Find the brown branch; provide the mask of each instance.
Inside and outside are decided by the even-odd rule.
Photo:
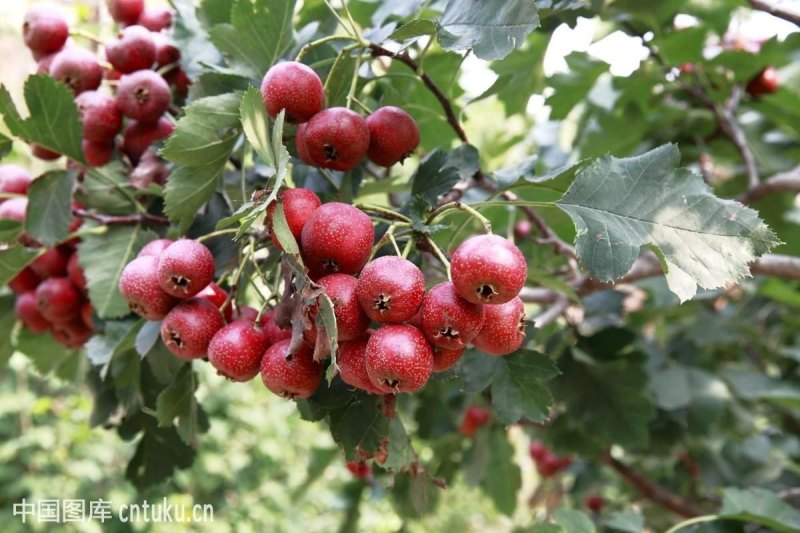
[[[549,325],[554,322],[566,311],[570,304],[570,302],[564,295],[558,295],[552,305],[538,316],[534,317],[533,322],[536,327],[541,329]]]
[[[746,172],[748,179],[748,189],[756,188],[760,182],[759,175],[754,155],[749,145],[743,130],[735,118],[735,114],[741,94],[741,89],[738,85],[734,85],[732,89],[732,96],[723,108],[711,102],[707,104],[715,114],[720,129],[731,142],[740,154],[745,165]]]
[[[702,515],[704,511],[694,503],[668,490],[634,469],[609,455],[601,460],[611,468],[623,479],[634,488],[645,498],[683,517],[690,518]]]
[[[750,204],[755,202],[770,194],[787,192],[800,194],[800,165],[786,172],[776,174],[768,179],[761,182],[756,186],[751,188],[738,199],[741,203]]]
[[[165,217],[154,215],[147,213],[143,213],[132,215],[105,215],[96,213],[81,209],[73,209],[73,215],[81,218],[95,221],[105,225],[124,225],[131,224],[150,223],[164,225],[169,225],[169,220]]]
[[[791,9],[766,0],[750,0],[749,2],[752,8],[758,10],[763,11],[779,18],[783,19],[800,27],[800,12]]]

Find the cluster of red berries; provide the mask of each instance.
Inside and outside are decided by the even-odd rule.
[[[381,107],[364,119],[358,113],[343,107],[324,108],[325,96],[322,81],[310,67],[298,62],[283,62],[271,67],[262,80],[261,91],[265,107],[270,116],[275,117],[284,109],[287,122],[298,125],[295,138],[297,155],[306,164],[339,171],[346,171],[354,168],[366,157],[376,165],[388,167],[402,161],[416,149],[420,141],[419,129],[413,118],[402,109],[392,106]]]
[[[467,408],[459,428],[459,432],[463,435],[470,438],[474,437],[478,429],[488,423],[491,417],[490,411],[478,406],[472,405]]]
[[[57,342],[72,348],[81,347],[94,333],[93,310],[86,293],[86,280],[75,249],[75,242],[70,242],[49,249],[40,255],[9,282],[9,288],[16,294],[15,313],[25,328],[35,333],[49,332]],[[0,165],[0,192],[26,195],[33,179],[26,170],[15,165]],[[25,196],[0,200],[0,220],[13,220],[25,223],[28,200]],[[37,248],[42,246],[24,233],[19,240],[24,245]],[[74,231],[82,222],[75,218],[69,231]]]
[[[102,66],[95,53],[71,42],[66,20],[55,9],[36,5],[26,12],[23,27],[24,41],[38,62],[37,73],[46,74],[66,84],[75,95],[83,126],[82,148],[87,162],[92,167],[102,166],[111,161],[116,146],[135,166],[153,143],[166,139],[174,131],[174,123],[165,116],[172,100],[171,83],[179,95],[185,96],[191,81],[179,65],[181,54],[165,32],[172,26],[172,11],[161,7],[145,7],[144,0],[108,0],[107,4],[113,18],[124,27],[115,38],[104,44],[108,66]],[[56,160],[62,155],[38,145],[32,145],[32,153],[43,160]],[[99,90],[104,77],[109,82],[110,92]],[[161,172],[153,176],[154,180],[163,182],[167,173]],[[122,129],[122,139],[117,138]]]
[[[554,477],[563,470],[569,467],[572,463],[572,458],[568,456],[558,456],[550,450],[542,443],[538,441],[532,441],[529,446],[529,452],[536,465],[538,474],[544,478]]]

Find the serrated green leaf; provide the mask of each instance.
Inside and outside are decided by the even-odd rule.
[[[331,412],[329,416],[331,433],[334,439],[343,450],[348,460],[359,460],[357,449],[361,449],[367,452],[374,452],[378,450],[382,440],[389,434],[389,421],[383,414],[377,403],[379,399],[372,397],[365,397],[352,402],[345,407]]]
[[[156,403],[156,415],[160,427],[169,427],[177,417],[178,422],[177,430],[183,441],[193,447],[197,446],[197,438],[200,431],[200,408],[195,397],[195,391],[197,387],[196,375],[190,365],[184,365],[172,384],[167,387],[158,395]]]
[[[393,471],[402,471],[412,464],[417,457],[414,451],[404,425],[398,416],[394,416],[391,420],[389,427],[389,435],[388,454],[385,462],[381,467]]]
[[[219,184],[228,157],[226,156],[217,161],[211,162],[206,166],[194,168],[180,166],[171,174],[166,186],[165,203],[165,212],[171,221],[178,223],[179,233],[184,233],[189,228],[197,212],[212,196]],[[232,150],[235,139],[229,144]]]
[[[619,159],[609,156],[601,158],[580,171],[570,189],[556,204],[574,221],[577,230],[576,245],[579,259],[592,276],[607,281],[619,278],[628,271],[644,246],[653,247],[664,266],[669,287],[683,301],[693,297],[698,286],[708,289],[720,287],[749,275],[748,263],[779,243],[774,234],[761,220],[756,212],[736,202],[715,197],[701,177],[686,169],[678,169],[679,155],[676,145],[665,145],[639,156]]]
[[[645,524],[643,516],[639,513],[633,510],[627,510],[625,511],[616,511],[609,515],[604,521],[604,525],[608,528],[626,533],[641,533],[644,529]]]
[[[326,373],[328,384],[330,384],[336,374],[337,362],[338,340],[338,328],[335,316],[334,305],[330,297],[325,294],[321,294],[318,299],[318,315],[317,320],[318,334],[324,331],[330,350],[331,363]]]
[[[183,442],[175,428],[157,428],[155,419],[148,417],[145,420],[145,431],[137,446],[136,450],[126,469],[126,478],[139,490],[155,485],[169,478],[176,469],[188,468],[193,463],[196,451]]]
[[[443,48],[450,51],[472,49],[477,57],[487,61],[501,59],[524,43],[526,37],[538,27],[540,22],[535,3],[529,0],[450,0],[438,24],[438,39]]]
[[[436,31],[436,25],[433,21],[420,19],[416,19],[404,24],[396,29],[390,34],[389,39],[393,40],[400,43],[405,47],[414,42],[420,37],[434,35]]]
[[[183,61],[181,66],[194,80],[200,73],[208,71],[206,65],[216,65],[222,60],[220,53],[212,43],[206,31],[201,24],[198,17],[196,4],[194,0],[171,0],[170,4],[175,10],[174,30],[172,36],[181,52],[183,57],[189,59]],[[208,16],[210,10],[204,10],[203,14]],[[230,3],[226,1],[228,11]]]
[[[355,56],[351,53],[344,52],[338,55],[324,85],[327,98],[328,106],[332,107],[346,105],[347,97],[349,93],[357,64],[360,64]]]
[[[294,254],[299,254],[299,247],[288,226],[285,215],[282,202],[278,202],[275,209],[272,220],[272,226],[271,231],[274,233],[284,252]]]
[[[774,531],[785,532],[795,532],[800,530],[800,512],[784,501],[776,494],[761,488],[744,489],[728,488],[723,491],[723,501],[722,508],[719,513],[720,517],[740,520],[759,524],[767,527]]]
[[[559,525],[567,532],[572,533],[594,533],[596,529],[590,518],[583,512],[573,509],[567,509],[564,508],[556,510],[554,514],[554,520]]]
[[[27,356],[33,363],[37,371],[42,375],[46,375],[57,371],[60,366],[67,364],[76,351],[68,348],[56,342],[52,336],[46,333],[42,334],[33,333],[25,328],[21,328],[18,333],[16,339],[15,347],[17,351]]]
[[[16,275],[36,258],[43,250],[36,250],[28,249],[20,245],[15,245],[0,251],[0,285],[7,285]]]
[[[134,345],[137,352],[141,357],[145,357],[153,349],[160,337],[160,330],[161,322],[146,321],[137,334]]]
[[[40,176],[31,183],[28,195],[29,199],[25,223],[25,231],[37,241],[47,246],[53,246],[63,240],[67,235],[73,219],[71,202],[74,178],[72,172],[58,171],[53,171]]]
[[[139,225],[109,227],[105,233],[98,235],[86,235],[79,246],[80,264],[84,271],[87,280],[89,295],[96,312],[100,318],[109,319],[122,317],[129,313],[128,305],[120,293],[118,287],[120,277],[125,266],[133,259],[144,244],[158,237],[152,232],[144,229]]]
[[[4,295],[0,297],[0,365],[5,365],[15,350],[12,342],[13,334],[17,319],[14,309],[16,299],[14,295]]]
[[[593,59],[586,53],[580,52],[574,52],[565,58],[570,69],[565,73],[557,74],[547,81],[554,89],[553,94],[547,98],[546,102],[552,109],[551,116],[555,119],[565,119],[577,103],[586,101],[588,95],[600,75],[608,70],[608,65],[601,61]]]
[[[9,138],[1,133],[0,134],[0,159],[4,158],[9,154],[11,150],[13,145],[13,141]]]
[[[75,103],[73,94],[67,86],[46,75],[32,75],[25,81],[24,96],[30,116],[22,120],[8,92],[4,87],[0,89],[0,110],[11,133],[30,143],[35,143],[79,162],[85,162],[81,146],[82,130],[79,112]]]
[[[504,423],[510,424],[526,418],[539,423],[548,417],[548,408],[553,404],[552,395],[543,383],[557,376],[559,372],[552,360],[544,354],[529,350],[522,350],[503,357],[495,370],[492,382],[492,407],[497,419]]]
[[[264,163],[270,167],[270,171],[274,174],[276,165],[269,134],[269,120],[260,91],[250,86],[242,97],[239,108],[241,124],[248,141]]]
[[[138,192],[131,183],[126,170],[120,161],[115,161],[100,168],[91,168],[85,173],[81,186],[76,192],[76,198],[87,208],[93,208],[107,214],[126,214],[132,211],[136,202],[135,196]]]
[[[411,195],[414,196],[420,195],[426,198],[431,206],[436,203],[438,196],[448,191],[459,179],[459,173],[458,169],[449,164],[448,153],[434,150],[425,157],[415,172],[411,179]]]
[[[486,471],[481,483],[481,487],[492,500],[497,510],[508,516],[512,516],[516,508],[517,500],[517,494],[521,487],[521,470],[514,460],[514,449],[508,440],[505,430],[501,428],[495,428],[490,432],[488,449],[489,455]]]
[[[0,243],[14,243],[23,232],[23,223],[15,220],[7,219],[2,219],[0,222]]]

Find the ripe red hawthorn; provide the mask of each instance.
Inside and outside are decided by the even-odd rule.
[[[318,277],[333,273],[356,274],[364,267],[370,256],[374,240],[374,230],[370,218],[363,212],[349,204],[331,202],[323,205],[312,212],[302,230],[300,243],[304,262],[309,269],[312,277]]]
[[[151,35],[155,45],[155,59],[156,65],[159,69],[175,63],[179,62],[181,58],[181,53],[173,41],[163,34],[159,33],[152,33]],[[171,76],[165,75],[165,79],[169,82],[173,82],[177,68],[170,71]]]
[[[334,107],[322,111],[313,116],[304,130],[305,144],[309,157],[316,166],[339,171],[346,171],[355,168],[363,159],[367,153],[370,140],[369,128],[363,118],[353,111],[342,107]]]
[[[355,277],[344,274],[332,274],[319,279],[318,284],[324,288],[327,295],[333,303],[339,341],[346,341],[359,338],[364,334],[369,324],[369,319],[359,304],[356,295],[356,288],[358,281]],[[316,306],[310,309],[310,318],[314,321],[317,316],[318,310]],[[311,329],[313,337],[316,338],[316,329]]]
[[[465,348],[455,350],[445,349],[438,346],[433,346],[433,353],[434,359],[433,372],[443,372],[455,366],[465,352]]]
[[[261,322],[264,332],[268,339],[270,344],[271,345],[283,340],[292,338],[292,333],[291,328],[287,328],[285,329],[280,327],[276,324],[274,316],[275,314],[274,310],[270,310],[263,313]],[[255,314],[252,320],[255,320]]]
[[[422,330],[429,341],[436,346],[451,350],[463,350],[478,334],[484,323],[484,306],[468,302],[459,296],[451,282],[443,282],[429,290],[425,296],[421,308]]]
[[[473,437],[479,428],[489,422],[491,416],[489,411],[486,409],[472,405],[474,406],[469,406],[463,418],[459,429],[460,433],[468,437]]]
[[[337,363],[340,377],[346,384],[372,394],[384,394],[379,388],[372,384],[367,371],[366,364],[366,348],[370,337],[369,333],[357,339],[340,343],[337,358]]]
[[[79,316],[67,322],[53,324],[52,333],[53,338],[58,342],[70,348],[79,348],[85,344],[93,334],[93,328],[87,326]]]
[[[160,330],[162,340],[167,348],[177,356],[189,360],[203,357],[207,352],[209,344],[214,335],[225,325],[222,315],[217,307],[208,300],[201,298],[193,298],[181,302],[170,311],[162,322]]]
[[[539,441],[535,440],[530,442],[529,447],[529,453],[532,459],[537,463],[541,461],[549,452],[544,444]]]
[[[38,144],[32,143],[30,146],[31,154],[38,159],[45,161],[54,161],[60,158],[62,156],[59,153],[48,149],[43,146]]]
[[[485,322],[479,333],[472,341],[476,348],[490,355],[505,355],[517,351],[524,341],[526,325],[524,304],[518,296],[508,302],[503,304],[484,306],[485,316]]]
[[[168,138],[173,132],[175,128],[174,124],[167,118],[161,117],[154,123],[141,122],[134,120],[129,121],[123,132],[123,142],[120,148],[131,160],[134,164],[138,163],[141,157],[150,146],[157,142]]]
[[[85,91],[96,90],[101,84],[103,72],[96,56],[92,52],[80,47],[75,46],[65,48],[53,58],[49,71],[51,77],[66,84],[76,96]]]
[[[129,74],[123,75],[117,88],[117,104],[121,112],[126,116],[134,120],[144,123],[156,123],[167,110],[171,102],[171,94],[169,86],[162,76],[151,70],[140,70]]]
[[[69,29],[66,21],[63,16],[51,7],[45,6],[32,6],[25,14],[22,31],[25,44],[32,51],[37,54],[49,54],[60,50],[67,41],[69,34]]]
[[[364,461],[351,461],[347,462],[346,466],[353,476],[359,479],[364,479],[369,478],[372,473],[372,470],[370,465]]]
[[[275,65],[269,69],[262,80],[261,89],[262,98],[268,114],[274,118],[285,108],[285,120],[290,123],[305,123],[322,110],[324,104],[325,96],[322,82],[318,75],[309,67],[299,62],[287,61]]]
[[[372,261],[365,266],[359,277],[356,293],[359,303],[371,320],[384,323],[401,323],[410,320],[417,312],[423,300],[425,291],[425,279],[419,268],[412,262],[404,258],[396,256],[383,256]]]
[[[8,286],[13,292],[19,294],[35,290],[41,281],[41,279],[30,267],[26,267],[19,272],[16,276],[9,281]]]
[[[515,239],[520,240],[526,238],[531,234],[532,228],[532,224],[528,219],[524,219],[516,222],[514,229],[514,235]]]
[[[201,291],[213,280],[215,272],[214,257],[205,245],[192,239],[181,239],[176,241],[164,250],[158,258],[158,278],[162,290],[177,298],[191,298]]]
[[[55,247],[49,249],[39,256],[30,264],[30,268],[42,279],[53,277],[62,277],[67,275],[67,267],[70,255],[67,251],[59,247]]]
[[[320,207],[321,201],[315,193],[307,189],[299,188],[284,189],[280,194],[280,201],[282,204],[285,218],[290,231],[297,242],[300,242],[301,235],[303,227],[313,211]],[[274,202],[268,206],[266,220],[268,227],[272,228],[272,222],[277,204]],[[282,249],[273,230],[271,237],[274,246],[279,249]]]
[[[418,146],[420,141],[420,133],[417,125],[413,118],[401,108],[390,106],[386,106],[378,109],[368,116],[366,121],[369,131],[369,146],[367,154],[369,159],[378,166],[390,167],[398,162],[402,163],[405,158],[411,155]]]
[[[368,341],[365,354],[366,366],[370,380],[375,387],[384,393],[412,392],[418,390],[426,384],[432,372],[433,364],[433,352],[424,335],[417,328],[407,325],[392,325],[383,326],[375,331]]]
[[[17,295],[15,302],[15,313],[25,327],[32,332],[37,333],[41,333],[50,330],[51,324],[40,312],[38,308],[35,294],[32,290]]]
[[[171,245],[174,241],[170,239],[157,239],[147,243],[139,252],[137,256],[138,257],[148,256],[159,257],[164,250]]]
[[[222,312],[224,317],[227,322],[231,321],[233,317],[233,309],[231,304],[228,300],[229,296],[228,292],[224,290],[216,283],[212,281],[194,297],[201,298],[206,300],[213,304],[216,308]],[[228,305],[225,305],[227,301]]]
[[[298,125],[295,136],[295,148],[299,159],[304,163],[308,165],[314,165],[313,161],[310,156],[306,142],[305,129],[306,131],[306,124],[304,123]]]
[[[149,6],[144,8],[138,19],[137,24],[143,26],[153,32],[159,32],[172,26],[173,18],[173,12],[168,8],[160,6]]]
[[[591,494],[585,498],[584,503],[587,508],[594,512],[600,512],[605,505],[605,500],[600,495],[596,494]]]
[[[259,366],[263,355],[268,345],[268,341],[261,328],[254,325],[252,321],[236,320],[222,328],[213,336],[207,350],[209,361],[219,374],[233,381],[243,382],[252,379],[259,371]]]
[[[746,91],[753,97],[757,98],[767,94],[775,93],[779,88],[779,83],[777,70],[773,66],[768,66],[751,79],[746,86]]]
[[[87,165],[91,167],[100,167],[109,163],[112,159],[114,146],[113,142],[96,142],[83,139],[81,146]]]
[[[156,58],[156,45],[150,31],[145,27],[138,25],[132,25],[121,30],[117,38],[110,40],[105,47],[106,56],[110,64],[119,72],[125,74],[152,67]]]
[[[158,268],[158,257],[146,255],[137,258],[132,261],[124,268],[120,278],[119,289],[122,295],[129,304],[130,310],[148,320],[162,320],[179,301],[162,290],[159,283]]]
[[[322,367],[313,358],[313,351],[303,343],[295,354],[289,355],[290,338],[271,346],[264,354],[261,363],[261,375],[264,385],[272,392],[279,396],[289,399],[303,399],[311,397],[319,386],[322,380]]]
[[[144,11],[145,7],[145,0],[106,0],[106,4],[109,12],[114,20],[122,24],[129,25],[135,24]]]
[[[31,183],[33,179],[29,172],[25,169],[19,166],[11,164],[0,165],[0,192],[4,193],[27,194]],[[5,199],[0,199],[0,203],[4,203]]]
[[[513,243],[502,237],[487,234],[474,236],[464,241],[451,255],[451,272],[453,284],[461,297],[470,302],[478,304],[500,304],[508,302],[519,294],[527,278],[527,265],[523,254]]]
[[[58,277],[44,280],[36,289],[35,293],[37,308],[45,319],[54,323],[65,323],[76,317],[80,313],[81,294],[67,277]]]

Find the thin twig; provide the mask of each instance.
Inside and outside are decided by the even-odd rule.
[[[749,190],[737,199],[744,204],[750,204],[755,202],[770,194],[786,192],[800,194],[800,165],[788,171],[776,174],[769,178],[761,182],[755,187],[749,189]]]
[[[81,209],[73,209],[73,215],[81,218],[95,221],[105,225],[121,225],[132,224],[149,223],[165,225],[169,225],[169,220],[165,217],[154,215],[147,213],[140,213],[132,215],[105,215],[96,213]]]
[[[773,2],[765,0],[750,0],[749,2],[752,8],[758,10],[763,11],[779,18],[783,19],[800,27],[800,12],[783,6],[780,6]]]
[[[558,295],[554,303],[546,310],[538,316],[534,317],[533,322],[536,327],[541,329],[556,321],[566,310],[570,304],[569,300],[564,295]]]

